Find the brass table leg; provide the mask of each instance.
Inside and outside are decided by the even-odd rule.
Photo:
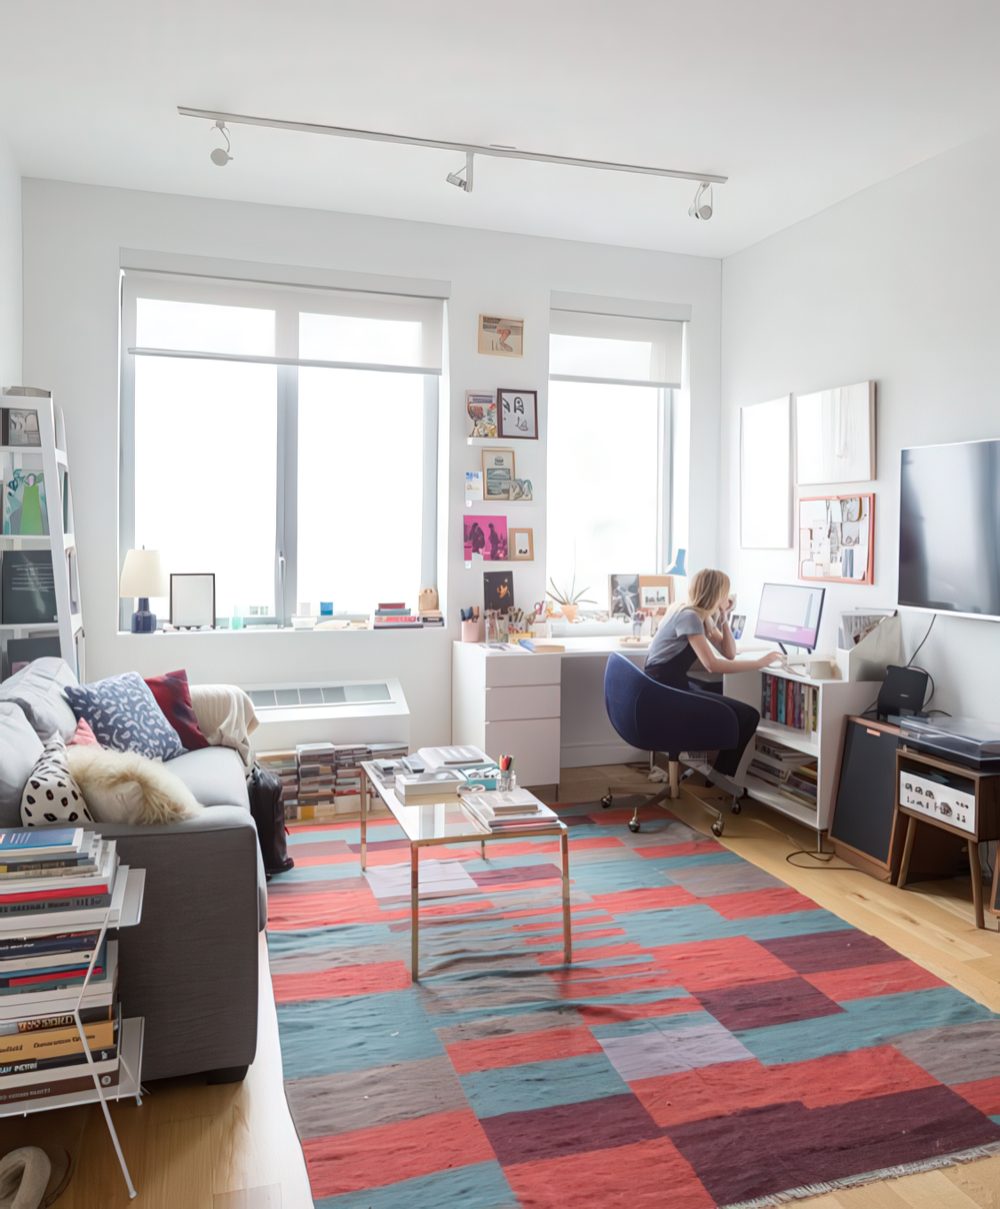
[[[411,843],[411,977],[414,982],[419,981],[419,848]]]
[[[361,806],[360,827],[361,871],[366,870],[367,846],[367,819],[369,796],[369,783],[367,774],[363,773],[361,780]]]
[[[562,865],[562,897],[564,940],[564,959],[566,964],[570,964],[572,960],[572,950],[569,871],[568,836],[564,831],[560,837]]]
[[[486,857],[485,838],[481,842],[481,858],[485,861]]]

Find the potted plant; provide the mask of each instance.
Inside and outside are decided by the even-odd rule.
[[[559,589],[554,580],[550,578],[551,589],[546,594],[561,607],[562,616],[569,622],[573,622],[577,617],[580,604],[585,603],[597,604],[594,600],[586,598],[584,594],[589,588],[575,589],[575,574],[568,591]]]

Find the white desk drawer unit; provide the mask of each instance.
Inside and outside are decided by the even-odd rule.
[[[485,686],[490,688],[503,687],[523,687],[533,685],[561,685],[561,663],[559,654],[535,654],[524,651],[492,651],[488,648],[476,647],[482,654]]]
[[[512,720],[560,718],[561,691],[560,685],[545,685],[498,687],[487,686],[485,690],[485,716],[487,723]]]
[[[955,788],[942,781],[913,774],[910,770],[899,773],[899,803],[909,811],[931,818],[938,819],[960,830],[977,835],[977,825],[975,795]]]

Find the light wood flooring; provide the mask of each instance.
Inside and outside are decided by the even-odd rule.
[[[139,1110],[132,1103],[115,1106],[114,1116],[140,1196],[129,1203],[100,1113],[96,1108],[40,1114],[18,1122],[0,1121],[0,1154],[17,1144],[63,1144],[75,1154],[78,1166],[70,1186],[57,1203],[58,1209],[117,1209],[130,1203],[148,1209],[308,1209],[312,1204],[299,1145],[284,1101],[275,1015],[263,941],[258,1057],[242,1085],[208,1087],[194,1079],[155,1084]],[[739,817],[728,816],[724,843],[749,860],[771,872],[850,923],[877,936],[989,1008],[1000,1012],[1000,934],[975,929],[967,882],[919,883],[914,890],[899,891],[852,870],[795,868],[784,860],[790,850],[813,847],[813,835],[770,811],[750,803]],[[984,1160],[796,1202],[813,1209],[1000,1209],[1000,1155]],[[643,775],[616,767],[565,771],[559,794],[565,800],[598,800],[610,783],[646,785]],[[676,804],[677,814],[707,833],[707,815],[684,801]]]

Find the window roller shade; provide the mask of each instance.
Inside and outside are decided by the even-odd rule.
[[[554,309],[550,313],[550,376],[559,379],[585,378],[664,387],[680,387],[681,381],[684,323],[677,321]]]

